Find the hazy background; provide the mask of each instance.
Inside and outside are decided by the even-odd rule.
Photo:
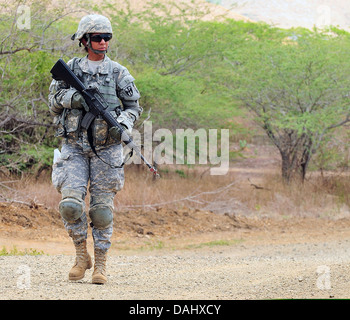
[[[232,10],[249,18],[255,21],[262,21],[276,25],[285,28],[295,27],[300,26],[308,28],[315,26],[320,27],[331,24],[349,30],[350,24],[350,4],[349,0],[266,0],[211,0],[210,2],[219,4],[227,8],[232,8]]]

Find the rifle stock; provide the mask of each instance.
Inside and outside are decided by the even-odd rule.
[[[52,68],[50,72],[51,72],[52,76],[55,80],[61,80],[65,82],[76,89],[80,92],[81,92],[87,89],[84,85],[71,70],[65,62],[61,59],[59,59]]]

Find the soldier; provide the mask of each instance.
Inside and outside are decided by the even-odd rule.
[[[89,181],[90,203],[88,212],[90,217],[94,244],[94,271],[92,277],[92,283],[103,284],[107,282],[106,271],[106,262],[107,252],[110,247],[113,228],[113,200],[116,194],[124,186],[124,172],[121,165],[123,161],[123,149],[118,132],[110,131],[106,122],[98,116],[94,119],[91,129],[92,135],[80,127],[80,123],[88,108],[82,96],[79,92],[62,81],[53,80],[49,89],[49,103],[50,113],[55,116],[54,120],[58,127],[56,135],[63,137],[63,141],[60,158],[53,166],[52,179],[54,185],[61,194],[62,198],[59,204],[59,211],[63,219],[65,227],[73,241],[76,251],[76,257],[75,264],[69,272],[69,280],[79,280],[83,278],[86,270],[92,268],[92,261],[87,249],[87,237],[88,225],[85,207],[85,199]],[[67,64],[73,71],[86,87],[96,86],[109,104],[108,109],[123,126],[130,132],[142,112],[138,102],[140,95],[134,83],[134,79],[125,67],[112,60],[106,55],[109,43],[112,38],[112,28],[109,19],[101,15],[92,14],[82,18],[79,24],[77,32],[72,36],[72,40],[79,40],[79,46],[83,45],[88,55],[82,58],[73,58]],[[95,153],[91,147],[92,143],[95,147]]]

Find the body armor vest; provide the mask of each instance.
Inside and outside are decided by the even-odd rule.
[[[75,75],[83,82],[86,87],[97,87],[108,104],[108,109],[116,119],[121,111],[122,106],[116,92],[118,75],[120,71],[116,63],[109,59],[104,64],[103,70],[101,70],[101,66],[98,66],[95,74],[92,74],[88,67],[87,63],[83,65],[83,71],[79,64],[82,59],[78,58],[73,58],[69,64]],[[59,129],[57,133],[58,136],[65,136],[67,139],[74,140],[85,148],[89,148],[89,145],[86,132],[85,130],[81,130],[81,123],[84,113],[83,109],[65,109],[61,116]],[[99,147],[113,142],[108,135],[108,124],[98,115],[92,122],[93,143],[97,148]]]

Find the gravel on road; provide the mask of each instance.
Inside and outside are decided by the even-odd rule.
[[[350,295],[349,267],[350,263],[350,239],[322,242],[314,242],[278,244],[245,244],[239,243],[226,246],[180,250],[159,250],[134,254],[111,254],[108,258],[108,283],[104,285],[91,285],[92,269],[87,271],[84,279],[76,282],[68,281],[68,273],[74,261],[74,255],[45,255],[0,256],[0,299],[5,300],[31,299],[70,300],[179,300],[193,299],[203,300],[280,299],[326,299],[331,298],[348,299]]]

